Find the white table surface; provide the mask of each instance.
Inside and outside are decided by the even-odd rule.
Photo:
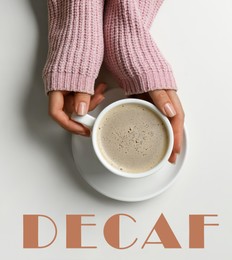
[[[44,94],[41,72],[46,58],[47,44],[47,13],[45,0],[0,0],[0,74],[1,78],[0,113],[1,130],[0,141],[0,157],[1,162],[0,177],[0,259],[35,260],[114,259],[131,259],[135,260],[166,259],[190,260],[217,259],[229,260],[232,256],[231,248],[232,216],[231,202],[232,198],[232,168],[231,164],[232,130],[231,110],[232,80],[232,38],[230,25],[232,21],[232,2],[228,0],[219,1],[213,0],[200,1],[166,0],[161,9],[154,23],[151,31],[165,56],[172,65],[179,88],[179,92],[186,114],[186,121],[189,137],[187,158],[176,183],[162,195],[147,201],[136,203],[128,203],[111,200],[97,193],[80,178],[73,161],[71,151],[71,135],[60,128],[47,116],[47,98]],[[51,217],[57,225],[58,233],[56,240],[50,247],[43,249],[23,249],[23,218],[24,214],[42,214]],[[87,245],[96,245],[98,249],[65,249],[65,220],[67,214],[95,214],[93,218],[84,220],[96,223],[96,227],[86,228],[83,240]],[[125,244],[136,236],[138,240],[134,246],[126,250],[117,250],[107,244],[103,235],[103,227],[108,218],[119,212],[133,216],[137,222],[124,225],[121,231]],[[162,212],[166,217],[183,249],[164,249],[162,245],[147,245],[144,249],[140,248]],[[205,249],[189,249],[188,240],[189,214],[217,214],[218,217],[205,219],[209,223],[219,223],[219,227],[205,227]],[[41,223],[40,242],[45,244],[53,237],[53,230],[50,224],[45,221]],[[111,86],[116,85],[103,69],[99,77],[107,81]],[[154,236],[153,240],[159,239]]]

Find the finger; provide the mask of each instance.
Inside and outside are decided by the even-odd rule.
[[[107,84],[103,82],[101,84],[100,82],[97,86],[95,90],[95,94],[93,95],[102,94],[103,94],[107,87]]]
[[[184,118],[184,111],[181,103],[176,91],[174,90],[167,90],[166,92],[169,97],[172,101],[172,103],[175,108],[175,109],[179,110],[178,111],[177,110],[178,114],[182,114]]]
[[[60,126],[72,133],[85,136],[89,136],[90,135],[90,131],[82,125],[75,122],[70,119],[67,114],[64,113],[64,111],[57,111],[53,118]]]
[[[174,142],[173,151],[174,152],[178,154],[181,152],[182,142],[183,144],[183,138],[184,122],[181,116],[178,115],[175,117],[170,121],[173,129],[174,138]]]
[[[169,158],[169,162],[173,164],[176,162],[177,158],[177,154],[173,152]]]
[[[87,136],[91,135],[90,134],[89,130],[81,125],[74,122],[75,121],[70,120],[67,114],[63,111],[64,101],[64,97],[62,93],[58,91],[54,91],[49,94],[49,113],[52,118],[60,125],[65,129],[73,133],[82,135]]]
[[[84,93],[79,93],[79,92],[74,94],[74,110],[77,115],[81,116],[85,115],[88,111],[91,97],[90,94]]]
[[[63,109],[64,103],[64,96],[62,92],[58,91],[52,91],[50,92],[49,93],[49,113],[52,117],[56,112],[57,111]]]
[[[101,83],[96,87],[95,94],[92,96],[89,107],[89,111],[90,111],[94,110],[97,106],[98,105],[105,99],[104,94],[104,92],[107,86],[106,83]]]
[[[173,129],[174,137],[174,143],[173,152],[177,153],[178,155],[181,151],[181,149],[183,141],[184,122],[184,117],[185,117],[183,109],[180,101],[175,91],[167,91],[168,94],[171,100],[172,100],[172,104],[174,105],[175,109],[177,112],[176,116],[172,118],[171,119],[170,121]]]
[[[95,109],[105,98],[103,95],[101,95],[97,97],[93,97],[93,99],[91,99],[89,107],[89,111],[91,111]]]
[[[168,95],[166,91],[164,90],[156,90],[149,92],[149,93],[154,103],[163,114],[169,117],[174,117],[176,114],[176,112],[171,100]]]

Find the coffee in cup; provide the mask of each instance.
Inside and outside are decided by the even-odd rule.
[[[129,103],[116,106],[106,113],[99,123],[96,133],[97,137],[97,143],[100,151],[105,160],[115,168],[121,171],[135,174],[138,173],[147,171],[153,168],[162,161],[168,147],[168,135],[167,130],[161,118],[153,111],[144,105],[134,103]]]

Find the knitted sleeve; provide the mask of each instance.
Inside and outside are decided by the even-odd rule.
[[[94,82],[98,75],[103,59],[104,48],[103,31],[103,18],[104,0],[85,1],[81,0],[48,0],[48,15],[49,23],[48,46],[49,44],[47,59],[43,72],[43,77],[46,93],[53,90],[62,90],[94,94]]]
[[[110,0],[106,2],[104,17],[104,39],[105,49],[104,62],[106,66],[112,73],[118,81],[119,84],[124,90],[127,95],[132,94],[144,93],[150,91],[158,89],[176,89],[176,83],[170,66],[159,50],[149,31],[153,20],[159,9],[163,1],[163,0]]]

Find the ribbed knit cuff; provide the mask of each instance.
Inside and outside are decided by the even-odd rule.
[[[146,73],[132,77],[128,78],[118,79],[119,80],[119,84],[124,90],[126,95],[145,93],[151,91],[161,89],[170,89],[177,90],[175,79],[173,75],[172,71],[151,71]]]
[[[44,75],[43,74],[43,79],[45,87],[45,91],[47,95],[49,91],[53,91],[57,90],[64,91],[78,92],[87,93],[93,95],[94,93],[94,88],[95,78],[89,77],[84,75],[71,73],[61,72],[50,72]]]

